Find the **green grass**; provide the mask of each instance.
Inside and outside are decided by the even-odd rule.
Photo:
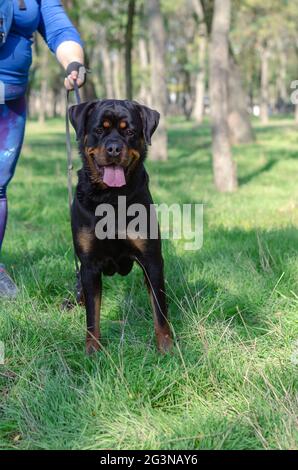
[[[0,367],[0,449],[39,449],[298,449],[297,419],[298,413],[297,385],[298,335],[298,146],[297,131],[290,120],[275,121],[268,127],[256,126],[257,140],[253,145],[235,147],[234,154],[238,164],[240,187],[237,193],[225,195],[216,193],[212,184],[210,132],[207,124],[199,128],[181,119],[174,119],[170,126],[170,158],[168,163],[148,163],[152,192],[156,202],[205,203],[204,244],[199,252],[184,252],[182,242],[164,242],[167,281],[171,318],[176,337],[176,345],[172,356],[162,357],[156,353],[150,308],[140,271],[137,267],[128,278],[106,278],[104,282],[104,301],[102,317],[103,351],[90,359],[84,356],[85,311],[78,307],[69,313],[62,312],[59,305],[74,285],[72,249],[67,202],[65,152],[63,123],[56,120],[45,126],[34,123],[28,124],[26,142],[16,176],[10,188],[10,220],[2,259],[10,268],[22,290],[19,301],[0,303],[0,338],[6,345],[6,364]]]

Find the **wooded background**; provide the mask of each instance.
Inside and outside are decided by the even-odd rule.
[[[210,115],[213,134],[213,167],[216,187],[223,192],[237,189],[237,170],[232,159],[231,145],[252,141],[254,137],[250,119],[255,116],[264,124],[268,124],[270,118],[276,114],[292,114],[298,125],[298,104],[294,104],[290,98],[294,91],[290,86],[298,77],[297,63],[298,53],[298,0],[276,0],[138,0],[64,0],[63,3],[69,15],[81,34],[85,44],[86,62],[91,71],[87,84],[82,91],[84,100],[99,98],[133,99],[159,110],[162,117],[150,158],[158,160],[167,160],[167,146],[166,116],[184,114],[187,119],[192,119],[199,125],[206,116]],[[64,115],[64,103],[63,74],[60,67],[45,46],[41,38],[37,36],[34,47],[35,53],[28,92],[29,116],[43,121],[49,117]]]

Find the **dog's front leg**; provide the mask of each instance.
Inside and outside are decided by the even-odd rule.
[[[100,349],[100,313],[102,289],[102,285],[101,272],[82,265],[81,270],[81,276],[82,286],[85,302],[87,322],[86,351],[88,355]]]
[[[155,332],[156,333],[157,345],[160,352],[165,353],[171,349],[172,345],[172,341],[170,328],[168,320],[168,315],[166,301],[165,287],[164,283],[163,262],[162,258],[153,260],[144,258],[141,264],[143,269],[153,311]]]

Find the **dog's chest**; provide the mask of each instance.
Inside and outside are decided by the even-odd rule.
[[[103,274],[111,276],[117,273],[124,276],[130,272],[133,266],[135,255],[133,248],[127,240],[99,240],[95,239],[91,257],[92,263],[99,264]]]

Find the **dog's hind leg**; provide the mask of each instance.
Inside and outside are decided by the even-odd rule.
[[[100,349],[100,311],[101,305],[102,285],[101,272],[94,271],[94,269],[83,266],[81,268],[81,274],[82,288],[85,301],[87,321],[86,351],[88,355]]]

